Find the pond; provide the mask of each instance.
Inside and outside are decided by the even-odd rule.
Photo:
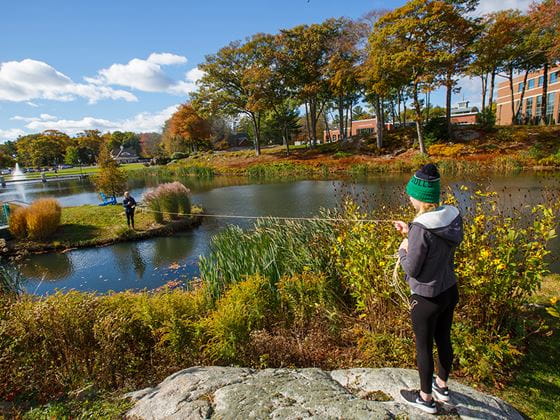
[[[104,292],[132,289],[153,289],[175,279],[185,280],[198,274],[198,258],[207,252],[211,237],[233,222],[249,229],[252,223],[248,220],[205,218],[199,228],[172,237],[156,238],[139,242],[123,243],[105,247],[75,250],[66,253],[33,255],[20,262],[19,269],[26,280],[25,286],[28,292],[42,295],[51,293],[58,289]],[[358,179],[298,180],[252,183],[246,178],[217,177],[209,180],[186,178],[179,179],[193,191],[193,202],[203,207],[207,213],[218,215],[270,216],[300,217],[316,215],[320,209],[337,207],[344,196],[350,194],[359,202],[371,207],[406,202],[402,192],[408,175],[394,175]],[[560,188],[557,174],[524,173],[516,176],[494,176],[490,178],[453,177],[445,185],[460,194],[459,185],[467,185],[473,188],[488,188],[498,192],[500,205],[503,209],[543,203],[558,195]],[[51,196],[57,198],[63,206],[69,206],[98,203],[99,199],[88,179],[56,182],[11,185],[0,191],[0,201],[19,200],[30,202],[41,197]],[[168,180],[150,177],[130,180],[129,185],[132,195],[138,198],[148,189]],[[551,246],[556,256],[560,254],[560,244],[556,239]],[[555,263],[552,270],[559,272],[560,268]]]

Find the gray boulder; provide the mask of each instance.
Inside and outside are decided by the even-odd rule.
[[[399,394],[402,389],[413,389],[418,387],[417,371],[405,369],[347,369],[328,372],[317,369],[274,369],[256,370],[245,368],[221,367],[193,367],[176,373],[167,378],[158,386],[127,394],[136,403],[125,418],[134,419],[292,419],[373,419],[395,418],[420,419],[433,417],[407,405]],[[453,395],[450,404],[439,405],[439,412],[451,418],[476,419],[522,419],[521,415],[501,400],[452,381],[450,385]]]

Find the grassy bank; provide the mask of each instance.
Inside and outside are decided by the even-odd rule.
[[[0,314],[0,398],[18,404],[52,402],[45,410],[52,410],[55,401],[72,411],[76,393],[93,384],[99,403],[111,404],[108,395],[155,384],[176,370],[195,365],[239,365],[255,367],[321,367],[327,369],[350,367],[414,367],[414,341],[410,325],[407,299],[409,292],[400,275],[392,276],[395,260],[392,255],[401,240],[391,225],[346,222],[380,215],[363,213],[352,203],[347,203],[343,214],[328,212],[324,215],[342,218],[337,222],[286,222],[268,219],[258,222],[253,232],[231,227],[214,238],[207,256],[200,261],[200,282],[191,283],[190,290],[172,289],[137,293],[127,292],[102,295],[75,292],[61,293],[46,297],[3,296]],[[546,246],[558,221],[558,206],[536,208],[531,226],[523,226],[521,214],[509,219],[491,210],[495,204],[492,194],[473,193],[474,205],[467,215],[465,238],[456,259],[461,299],[453,330],[456,357],[454,377],[499,393],[524,413],[543,418],[559,409],[556,391],[559,379],[557,367],[558,325],[542,308],[528,305],[557,292],[558,278],[547,280]],[[407,209],[384,210],[383,218],[407,215]],[[530,404],[523,397],[525,391],[536,395]]]
[[[109,206],[84,205],[75,207],[66,207],[62,208],[61,224],[55,233],[46,242],[40,242],[25,240],[11,240],[8,244],[11,253],[29,252],[34,253],[104,245],[124,241],[139,240],[156,236],[164,236],[189,229],[200,223],[200,219],[196,217],[186,217],[171,221],[166,221],[161,224],[155,223],[152,214],[138,209],[135,215],[135,230],[129,229],[126,224],[126,218],[123,207],[119,205]],[[193,207],[192,212],[196,213],[201,212],[201,208]]]
[[[544,127],[526,126],[524,127],[502,127],[487,133],[482,133],[480,138],[471,141],[431,144],[428,148],[428,156],[421,156],[414,144],[414,135],[407,130],[397,130],[386,134],[386,147],[382,150],[377,149],[373,140],[343,142],[320,145],[313,149],[302,146],[292,147],[289,157],[282,146],[263,147],[261,156],[255,156],[253,150],[206,152],[196,153],[162,169],[169,175],[194,174],[240,175],[258,178],[341,175],[365,175],[370,174],[410,172],[428,161],[438,162],[444,173],[465,173],[490,172],[507,173],[516,172],[526,169],[541,169],[556,170],[560,165],[560,152],[558,140],[560,136],[560,127]]]
[[[76,167],[65,169],[58,170],[56,174],[54,171],[45,172],[46,178],[55,178],[59,176],[72,175],[76,175],[85,174],[90,175],[95,174],[99,172],[99,168],[96,166],[85,166],[81,168]],[[133,171],[144,168],[144,164],[140,163],[132,163],[128,164],[124,164],[119,167],[128,172]],[[26,179],[38,179],[42,177],[42,173],[38,172],[32,172],[24,174]],[[10,176],[5,176],[5,180],[10,180],[13,178]]]

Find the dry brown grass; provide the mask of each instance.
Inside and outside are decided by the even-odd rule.
[[[61,217],[61,207],[55,199],[47,198],[37,200],[30,206],[26,208],[18,207],[12,214],[10,218],[10,223],[9,227],[12,234],[18,239],[45,240],[55,232],[60,225]]]
[[[21,207],[16,207],[12,212],[10,216],[9,223],[9,229],[12,234],[18,239],[22,239],[27,237],[27,208]]]

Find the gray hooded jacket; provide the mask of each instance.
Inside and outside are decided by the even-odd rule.
[[[454,270],[454,255],[456,248],[461,242],[463,238],[463,229],[462,220],[459,211],[456,207],[444,205],[431,212],[424,213],[416,218],[410,225],[408,237],[408,252],[403,249],[399,250],[401,264],[406,274],[407,281],[413,293],[426,297],[435,297],[456,284],[457,280]]]

